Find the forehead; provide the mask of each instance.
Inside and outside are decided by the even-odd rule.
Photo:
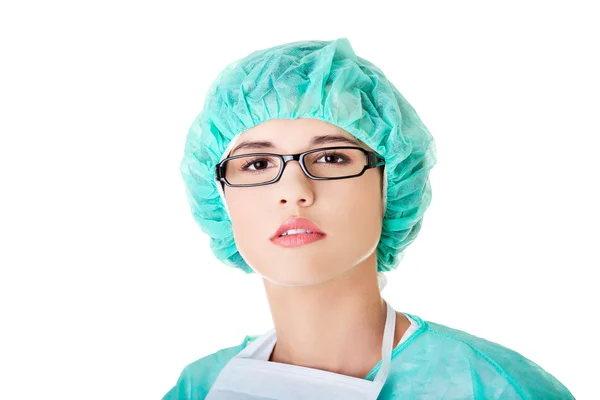
[[[231,154],[247,153],[260,149],[293,153],[313,148],[339,146],[356,146],[371,150],[368,146],[340,127],[321,120],[308,118],[300,118],[298,119],[274,119],[261,123],[239,135],[233,148]],[[249,147],[243,145],[252,142],[269,142],[273,145],[267,147],[264,143]],[[336,142],[334,138],[344,138],[352,141],[352,143],[340,140]]]

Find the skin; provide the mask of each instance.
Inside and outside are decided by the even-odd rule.
[[[309,367],[362,378],[381,360],[381,347],[386,317],[386,306],[379,291],[377,279],[376,247],[380,238],[383,218],[382,171],[377,168],[368,169],[362,176],[348,179],[325,181],[312,180],[305,175],[297,162],[291,161],[277,183],[263,186],[237,188],[225,186],[224,194],[230,214],[235,242],[243,258],[262,277],[277,336],[277,342],[271,356],[270,361]],[[266,152],[281,154],[291,154],[322,147],[347,146],[352,144],[336,142],[310,146],[309,141],[316,135],[334,135],[356,140],[351,134],[336,126],[317,119],[274,119],[260,124],[242,133],[235,144],[233,155]],[[282,222],[291,217],[308,218],[326,234],[324,239],[300,247],[286,248],[276,245],[270,239]],[[396,312],[394,348],[410,324],[403,314]],[[271,148],[234,150],[240,143],[257,140],[270,141],[275,145]],[[360,141],[359,147],[372,150]]]

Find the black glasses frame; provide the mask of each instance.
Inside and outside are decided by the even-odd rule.
[[[276,183],[281,177],[288,162],[293,160],[298,161],[305,175],[314,180],[333,180],[353,178],[363,175],[366,170],[379,167],[385,164],[385,159],[375,152],[358,147],[350,146],[340,146],[336,147],[331,147],[315,149],[295,154],[283,155],[271,153],[259,153],[245,154],[229,157],[220,162],[216,167],[216,175],[215,180],[225,184],[231,187],[249,187],[266,185]],[[305,166],[304,161],[305,156],[311,153],[318,152],[325,150],[334,150],[337,149],[355,149],[360,150],[367,155],[367,163],[359,174],[348,176],[331,178],[323,177],[316,177],[310,174]],[[225,165],[227,161],[234,159],[249,156],[266,156],[277,157],[282,160],[280,170],[275,178],[266,182],[255,184],[232,184],[227,181],[225,177]],[[381,161],[377,162],[379,158]]]

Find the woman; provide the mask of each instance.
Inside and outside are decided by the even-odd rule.
[[[187,366],[165,399],[499,399],[572,399],[570,392],[550,374],[514,351],[466,333],[396,311],[380,296],[385,280],[382,273],[396,268],[406,247],[415,239],[432,196],[428,175],[435,162],[435,142],[411,106],[375,65],[355,55],[347,38],[337,40],[294,42],[254,52],[224,69],[210,89],[203,110],[190,129],[181,168],[193,214],[203,231],[210,235],[212,252],[227,265],[262,276],[275,327],[259,337],[247,337],[241,344],[218,351]]]

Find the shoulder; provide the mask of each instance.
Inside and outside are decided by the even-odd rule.
[[[246,347],[248,343],[256,339],[258,335],[246,336],[242,343],[238,345],[221,349],[189,364],[183,369],[174,387],[164,396],[162,400],[199,400],[204,399],[219,374],[228,361]]]
[[[419,317],[413,316],[421,325],[413,339],[413,343],[397,354],[398,362],[395,362],[390,375],[399,376],[398,372],[406,376],[405,368],[413,368],[422,372],[413,372],[412,381],[423,379],[424,386],[428,393],[442,394],[448,398],[527,399],[570,399],[574,398],[567,388],[552,375],[537,364],[518,353],[497,343],[486,340],[463,331],[428,321],[423,321]],[[418,357],[421,366],[415,368],[414,357]],[[402,380],[397,381],[402,386]]]

